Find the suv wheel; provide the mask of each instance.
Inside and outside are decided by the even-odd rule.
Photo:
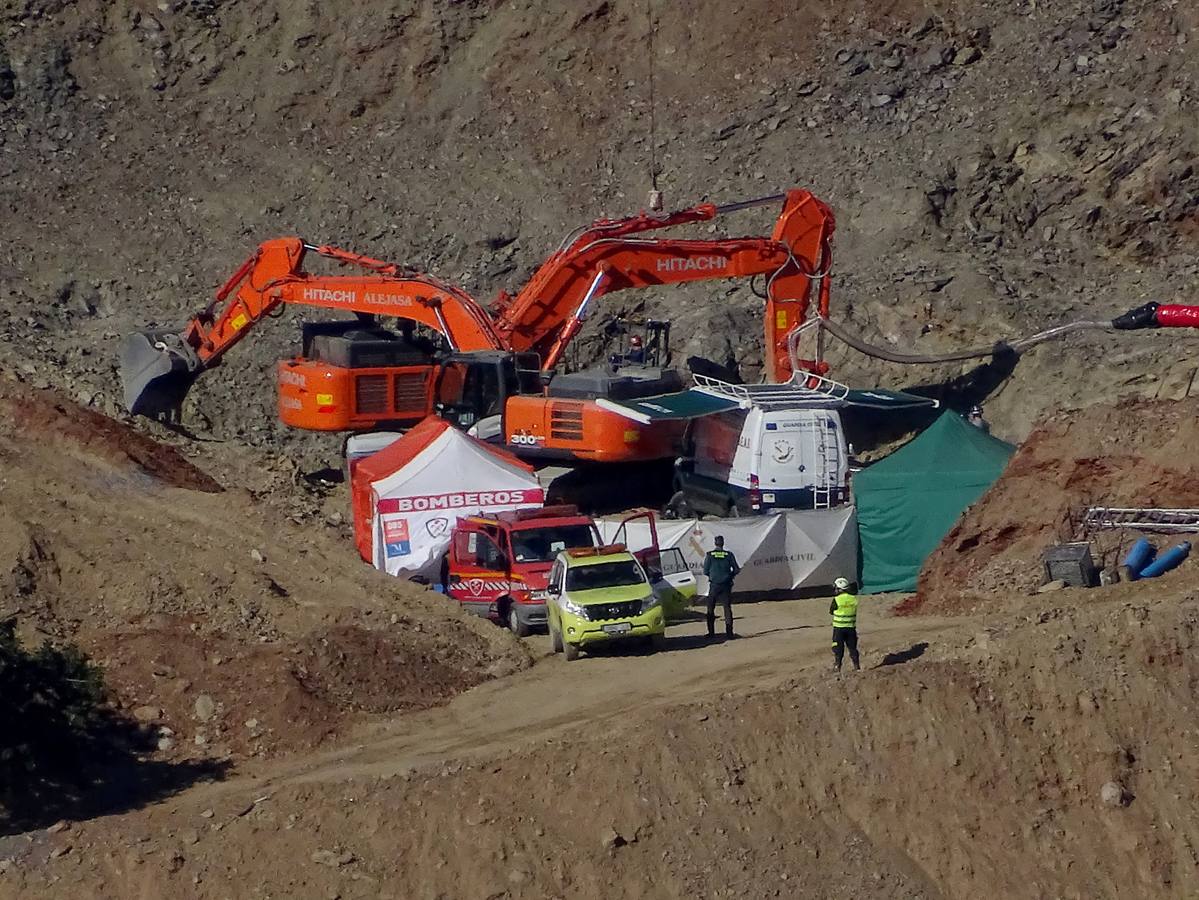
[[[566,661],[574,661],[579,659],[581,651],[578,645],[568,642],[563,639],[563,650]]]
[[[555,653],[562,653],[564,648],[564,643],[560,632],[551,625],[549,628],[551,640],[552,650]]]

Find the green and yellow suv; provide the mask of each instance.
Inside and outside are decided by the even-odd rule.
[[[665,622],[661,592],[655,590],[638,559],[622,545],[561,551],[551,567],[547,590],[547,610],[548,626],[554,651],[563,652],[567,660],[577,660],[581,650],[602,643],[637,639],[649,641],[656,650],[664,640]]]

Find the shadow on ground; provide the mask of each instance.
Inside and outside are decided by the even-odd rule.
[[[882,660],[875,668],[903,664],[916,659],[922,656],[929,646],[928,642],[919,642],[904,650],[886,654]]]
[[[176,762],[144,760],[131,756],[88,767],[88,771],[77,778],[46,780],[9,792],[0,803],[0,835],[9,835],[46,827],[60,821],[81,821],[100,816],[124,813],[163,800],[200,782],[222,780],[231,768],[228,762],[211,760]]]
[[[205,761],[172,763],[151,758],[159,741],[158,730],[130,718],[113,705],[101,671],[75,644],[55,645],[48,642],[29,650],[18,637],[14,618],[0,622],[0,835],[31,830],[63,820],[75,820],[128,811],[177,793],[198,781],[223,777],[229,764]]]

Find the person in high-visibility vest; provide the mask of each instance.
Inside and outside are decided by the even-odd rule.
[[[837,592],[830,606],[833,629],[833,642],[832,646],[835,662],[835,671],[840,672],[845,650],[848,649],[851,661],[855,670],[860,670],[857,633],[856,626],[858,599],[855,595],[849,592],[850,582],[843,577],[838,577],[834,582],[834,587]]]

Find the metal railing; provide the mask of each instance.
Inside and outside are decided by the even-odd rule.
[[[817,407],[843,403],[849,395],[849,388],[845,385],[828,378],[810,373],[797,373],[790,381],[782,384],[734,384],[699,374],[692,374],[697,389],[716,396],[734,399],[744,408],[789,405],[808,405]]]

